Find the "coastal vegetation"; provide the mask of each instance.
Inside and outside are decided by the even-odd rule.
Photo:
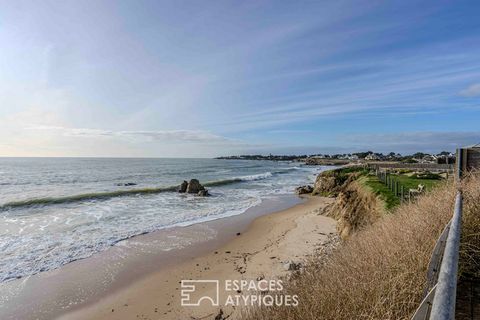
[[[368,216],[355,218],[363,222],[360,228],[352,228],[342,244],[330,254],[315,256],[308,261],[302,271],[294,274],[287,280],[284,294],[298,294],[300,303],[297,308],[281,307],[256,307],[245,311],[243,320],[264,319],[410,319],[423,298],[426,281],[427,270],[432,251],[437,239],[452,215],[455,195],[457,187],[452,180],[439,180],[435,187],[417,197],[415,201],[398,204],[387,210],[390,214],[380,214],[375,211],[375,203],[367,203],[373,199],[372,194],[380,189],[380,185],[372,187],[368,179],[375,179],[374,175],[365,174],[361,169],[355,172],[348,173],[345,180],[344,172],[324,173],[324,178],[317,179],[316,188],[326,188],[326,182],[331,182],[338,199],[342,194],[355,191],[360,193],[350,197],[350,209],[356,208],[355,214],[368,214]],[[462,186],[464,197],[463,228],[460,257],[460,280],[479,275],[480,247],[480,176],[472,176],[465,179]],[[332,181],[343,182],[342,187],[334,186]],[[337,219],[348,218],[337,212]],[[337,205],[333,205],[332,211],[342,209]],[[381,197],[385,191],[377,193],[376,199]],[[364,209],[357,209],[363,205]]]

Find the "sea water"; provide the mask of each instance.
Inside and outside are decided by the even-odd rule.
[[[313,182],[316,174],[324,168],[303,166],[299,163],[289,162],[203,159],[126,159],[88,158],[1,158],[0,166],[0,282],[23,277],[59,267],[67,263],[90,256],[133,236],[175,226],[183,226],[239,214],[258,204],[265,198],[292,193],[297,186]],[[183,181],[196,178],[209,189],[211,197],[203,197],[175,192],[175,188]]]

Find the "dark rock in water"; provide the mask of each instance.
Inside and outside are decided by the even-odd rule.
[[[126,183],[117,183],[117,186],[133,186],[138,184],[135,183],[130,182]]]
[[[309,194],[313,192],[313,187],[308,185],[307,186],[303,186],[299,187],[296,188],[296,193],[300,195],[303,194]]]
[[[197,195],[200,196],[210,196],[209,192],[207,191],[209,190],[203,189],[205,190],[200,190]]]
[[[187,186],[186,191],[187,193],[198,194],[200,190],[201,191],[206,189],[200,184],[200,183],[197,179],[191,179]]]
[[[187,190],[188,183],[187,181],[183,181],[181,185],[179,186],[178,191],[180,193],[185,193]]]

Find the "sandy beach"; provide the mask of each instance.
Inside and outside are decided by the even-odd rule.
[[[335,220],[319,215],[317,210],[333,200],[327,198],[313,197],[291,208],[256,218],[245,230],[226,243],[205,253],[201,249],[197,251],[199,255],[194,254],[177,264],[164,266],[157,271],[111,294],[104,296],[95,303],[63,315],[60,319],[213,319],[219,312],[220,307],[212,307],[208,302],[195,307],[181,307],[180,302],[180,281],[187,279],[214,279],[222,281],[229,279],[233,280],[262,278],[275,279],[288,273],[284,266],[284,261],[300,261],[311,253],[327,239],[329,234],[335,233]],[[238,312],[228,306],[222,310],[233,319]],[[196,294],[211,294],[208,288],[198,288]],[[220,302],[225,297],[221,289]]]

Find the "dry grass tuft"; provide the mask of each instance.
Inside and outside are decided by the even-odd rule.
[[[432,251],[437,239],[453,213],[455,190],[453,183],[447,183],[419,198],[416,203],[402,205],[392,214],[383,217],[371,226],[354,234],[325,261],[313,260],[307,263],[305,271],[287,281],[284,293],[299,295],[300,305],[296,307],[255,308],[247,311],[243,319],[313,319],[409,319],[420,303],[426,283],[426,273]],[[462,249],[462,272],[472,274],[478,274],[479,267],[480,221],[480,177],[469,178],[463,187],[465,200],[464,209],[464,229]]]

